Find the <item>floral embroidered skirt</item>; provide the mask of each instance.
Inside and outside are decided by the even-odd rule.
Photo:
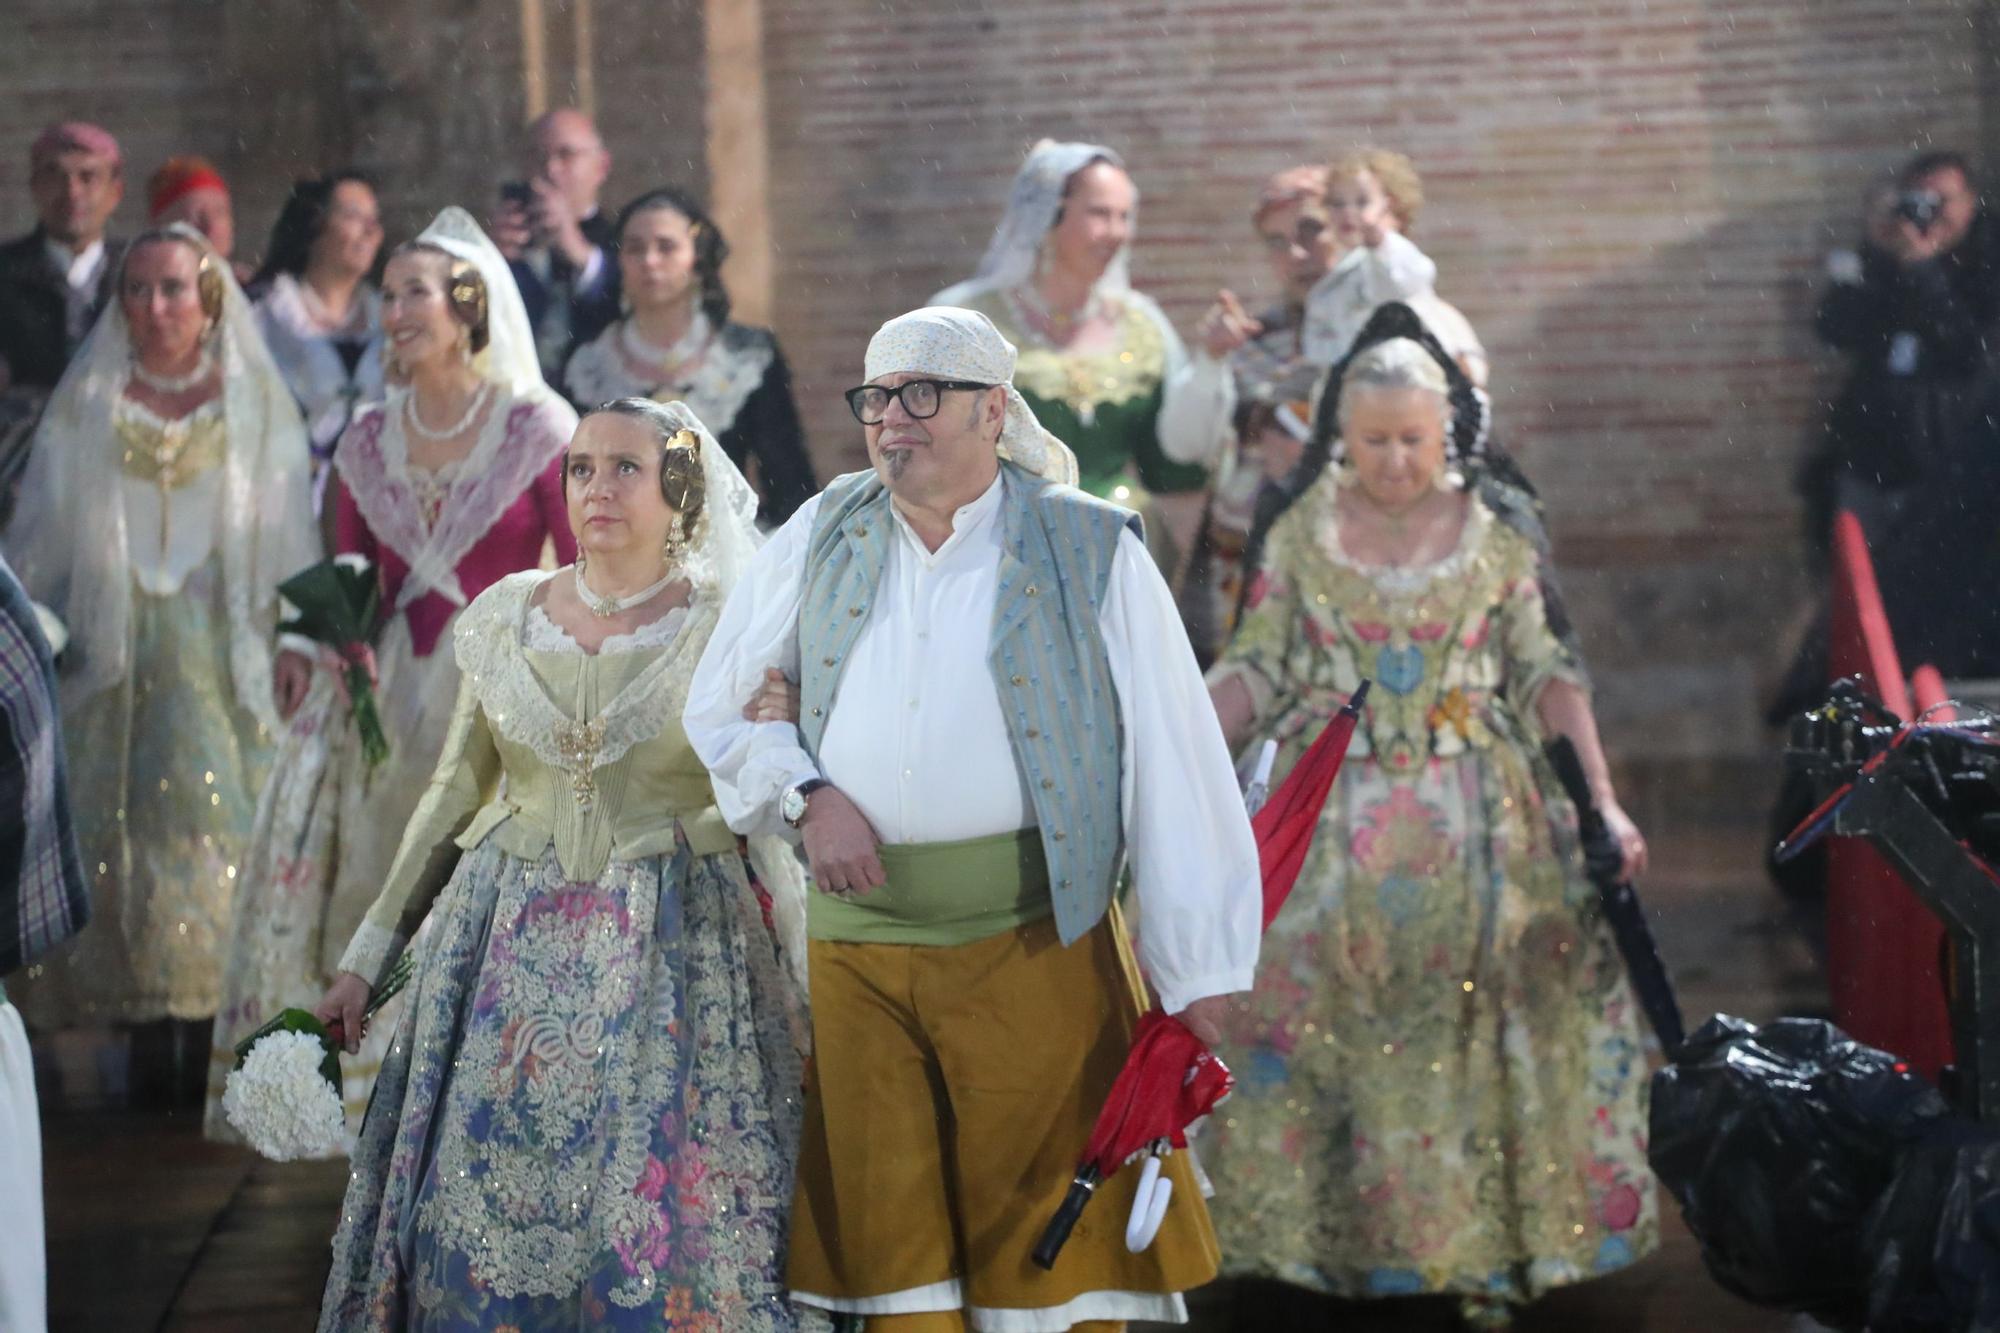
[[[1351,757],[1328,803],[1297,887],[1265,938],[1255,992],[1236,1001],[1223,1054],[1240,1079],[1237,1092],[1213,1117],[1200,1145],[1219,1191],[1211,1205],[1228,1272],[1268,1277],[1350,1297],[1444,1292],[1514,1302],[1629,1263],[1658,1244],[1655,1198],[1645,1156],[1647,1066],[1624,970],[1577,863],[1573,838],[1520,753],[1505,745],[1392,773],[1367,756]]]
[[[454,1333],[510,1328],[526,1333],[599,1329],[765,1333],[800,1326],[783,1288],[786,1230],[801,1104],[796,997],[737,858],[689,853],[611,864],[595,883],[568,883],[550,850],[535,863],[505,854],[490,842],[466,854],[430,916],[427,940],[355,1154],[319,1328]]]

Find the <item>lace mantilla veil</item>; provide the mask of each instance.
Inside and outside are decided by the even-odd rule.
[[[506,260],[468,212],[456,205],[444,208],[416,239],[417,244],[432,246],[472,265],[481,275],[488,295],[488,346],[474,358],[474,368],[482,377],[506,385],[517,398],[543,399],[555,396],[543,380],[531,325],[523,301]]]
[[[121,301],[111,300],[58,385],[35,433],[18,509],[3,544],[8,559],[33,598],[53,611],[71,633],[62,693],[69,708],[128,678],[132,671],[132,574],[124,507],[117,490],[120,450],[113,419],[135,363],[133,340]],[[216,537],[228,625],[231,684],[238,703],[274,733],[279,729],[271,694],[272,629],[276,616],[276,585],[314,559],[308,442],[299,411],[259,332],[253,310],[224,262],[197,230],[179,223],[166,230],[201,251],[223,286],[222,314],[209,340],[221,372],[226,449]]]
[[[932,298],[930,305],[962,306],[986,293],[1018,287],[1034,277],[1042,242],[1056,221],[1069,177],[1098,159],[1124,170],[1124,161],[1116,151],[1104,145],[1043,139],[1034,145],[1012,182],[1005,212],[972,279],[948,287]],[[1112,261],[1096,284],[1099,291],[1123,292],[1129,290],[1129,242]],[[1135,185],[1133,223],[1136,230],[1138,196]]]

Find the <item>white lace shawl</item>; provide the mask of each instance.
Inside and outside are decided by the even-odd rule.
[[[692,376],[683,381],[646,381],[632,373],[618,345],[624,324],[622,320],[609,325],[597,338],[575,351],[564,373],[570,400],[593,407],[625,396],[683,401],[715,435],[728,432],[748,397],[763,383],[774,358],[774,344],[767,338],[730,339],[724,330],[716,330]]]
[[[434,525],[427,523],[411,466],[403,417],[409,389],[395,388],[381,407],[368,409],[343,436],[335,457],[340,476],[374,535],[407,562],[411,572],[400,593],[397,611],[433,590],[461,609],[468,601],[458,577],[458,566],[501,516],[568,445],[578,420],[572,409],[549,393],[522,399],[501,385],[468,455],[438,476],[449,485]]]
[[[602,734],[591,755],[595,769],[615,764],[635,747],[649,742],[684,712],[692,676],[718,620],[721,600],[697,591],[676,637],[592,719],[571,719],[549,696],[525,654],[530,604],[536,589],[555,574],[526,570],[500,579],[471,603],[455,622],[453,639],[463,681],[475,692],[493,730],[560,772],[573,773],[574,761],[563,742],[579,723],[601,723]],[[797,857],[781,838],[751,838],[750,859],[773,902],[773,918],[789,965],[803,985],[805,962],[805,882]]]
[[[309,435],[315,447],[330,448],[358,405],[381,400],[384,390],[379,323],[380,294],[370,287],[356,294],[358,309],[352,324],[365,348],[352,376],[335,344],[336,337],[326,332],[308,315],[296,276],[280,272],[254,307],[271,355],[305,413]]]

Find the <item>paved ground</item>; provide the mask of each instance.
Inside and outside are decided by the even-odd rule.
[[[311,1329],[344,1177],[342,1164],[277,1165],[201,1141],[197,1115],[52,1114],[46,1122],[52,1333],[181,1333],[283,1333]],[[1755,846],[1746,836],[1674,839],[1645,887],[1665,955],[1674,963],[1691,1024],[1719,1008],[1755,1019],[1819,1009],[1824,1000],[1810,954],[1785,922],[1783,910],[1755,873]],[[1521,1321],[1522,1333],[1596,1329],[1624,1333],[1741,1333],[1788,1328],[1787,1319],[1737,1302],[1708,1280],[1691,1240],[1672,1217],[1663,1252],[1620,1275],[1555,1295]],[[1282,1290],[1220,1288],[1194,1296],[1194,1327],[1204,1333],[1232,1330],[1443,1330],[1454,1325],[1448,1308],[1417,1303],[1359,1307],[1304,1300]]]

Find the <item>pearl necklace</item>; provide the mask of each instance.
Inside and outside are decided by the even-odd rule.
[[[681,576],[678,568],[670,566],[661,579],[635,593],[624,596],[603,596],[591,589],[586,581],[587,559],[579,553],[574,572],[574,581],[580,599],[591,613],[600,618],[610,618],[636,607],[656,596]]]
[[[215,371],[215,360],[210,350],[204,346],[199,355],[195,367],[185,376],[170,376],[151,371],[134,355],[132,363],[133,376],[143,385],[162,395],[177,395],[186,392],[207,379]]]
[[[434,429],[423,423],[417,408],[417,392],[412,388],[405,400],[405,417],[407,426],[418,436],[432,440],[445,440],[455,438],[467,430],[485,405],[494,387],[491,381],[482,381],[471,396],[464,414],[454,424],[442,429]]]

